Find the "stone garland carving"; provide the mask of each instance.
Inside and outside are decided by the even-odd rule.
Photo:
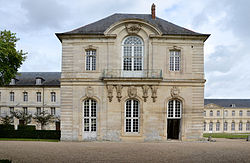
[[[148,97],[148,92],[149,86],[145,85],[143,85],[142,88],[143,92],[143,96],[142,96],[144,100],[144,102],[146,102]]]
[[[171,96],[174,98],[178,97],[180,93],[180,89],[175,86],[172,88],[171,89]]]
[[[109,102],[111,102],[113,97],[113,90],[114,86],[110,85],[107,85],[107,89]]]
[[[137,24],[127,24],[126,27],[127,32],[130,34],[136,34],[140,31],[141,27],[141,25]]]
[[[122,95],[122,88],[124,88],[120,85],[118,85],[116,86],[117,96],[116,96],[119,102],[121,101]]]
[[[134,86],[130,86],[128,89],[128,95],[131,99],[132,98],[136,97],[137,93],[137,88]]]
[[[156,102],[157,94],[157,88],[158,90],[157,86],[151,86],[152,96],[151,96],[153,100],[153,102]]]
[[[90,98],[94,96],[94,89],[90,86],[88,86],[85,91],[87,97]]]

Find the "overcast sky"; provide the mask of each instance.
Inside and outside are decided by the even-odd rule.
[[[191,29],[198,32],[211,34],[210,38],[205,42],[205,74],[207,79],[205,93],[206,98],[250,98],[250,13],[250,0],[244,0],[153,0],[138,0],[134,1],[128,0],[94,0],[90,1],[84,0],[0,0],[0,30],[6,29],[16,33],[19,39],[17,48],[28,52],[27,59],[19,71],[61,71],[61,45],[54,33],[61,32],[65,32],[84,25],[88,24],[115,13],[134,13],[149,14],[151,11],[151,5],[154,1],[156,5],[156,15],[175,24]]]

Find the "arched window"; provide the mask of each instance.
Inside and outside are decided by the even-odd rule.
[[[177,119],[181,118],[181,106],[182,108],[181,103],[179,100],[170,100],[168,103],[168,118],[177,118]]]
[[[83,119],[84,125],[84,131],[91,132],[96,131],[97,126],[96,123],[96,118],[97,106],[97,102],[95,100],[91,99],[86,99],[84,102],[83,115],[84,121]]]
[[[239,131],[242,131],[243,125],[243,123],[241,121],[239,124]]]
[[[140,104],[138,100],[130,99],[132,100],[127,100],[125,104],[125,132],[132,133],[139,133],[139,120],[140,114],[139,116],[140,110]]]
[[[126,71],[141,71],[143,68],[143,42],[140,37],[134,36],[128,36],[130,37],[126,37],[122,44],[123,48],[123,70]]]
[[[246,125],[246,130],[249,131],[250,131],[250,122],[247,122]]]
[[[216,122],[216,131],[220,131],[220,122]]]
[[[226,122],[224,122],[224,131],[227,131],[228,125],[228,123]]]
[[[210,122],[209,125],[209,131],[213,131],[213,122]]]
[[[206,131],[206,122],[204,122],[204,131]]]
[[[234,131],[235,131],[235,122],[232,122],[231,125],[231,130]]]

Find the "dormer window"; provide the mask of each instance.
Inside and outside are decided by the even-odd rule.
[[[235,104],[231,104],[231,107],[236,107],[236,105]]]
[[[36,85],[41,85],[42,83],[42,79],[40,78],[36,78]]]
[[[10,85],[15,85],[16,83],[16,79],[11,79]]]

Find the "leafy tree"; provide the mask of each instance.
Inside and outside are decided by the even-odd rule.
[[[16,34],[15,33],[11,33],[11,31],[3,30],[5,31],[0,31],[0,86],[2,86],[8,84],[12,78],[14,78],[16,74],[18,69],[22,64],[26,58],[26,54],[28,53],[24,53],[22,50],[16,50],[16,43],[19,39],[20,38],[16,38]]]
[[[35,114],[33,118],[35,121],[41,125],[41,129],[43,130],[45,126],[49,124],[50,123],[54,122],[55,121],[55,117],[47,112],[48,111],[42,111],[40,114],[36,113]]]
[[[9,125],[14,122],[13,115],[9,115],[11,116],[7,115],[5,116],[1,116],[1,120],[2,124],[7,125]]]
[[[13,112],[12,111],[13,116],[17,118],[18,120],[19,118],[19,122],[20,124],[20,120],[23,124],[24,125],[26,125],[30,123],[32,118],[32,115],[31,114],[27,114],[23,111],[18,110]]]

